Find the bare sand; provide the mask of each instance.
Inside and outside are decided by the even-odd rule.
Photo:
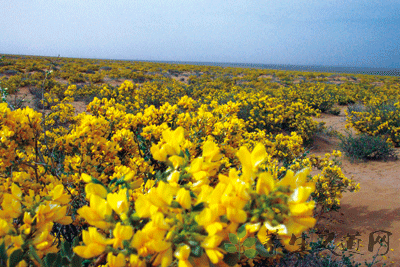
[[[387,231],[388,233],[382,232],[373,234],[373,238],[376,239],[379,233],[382,237],[386,234],[386,241],[388,241],[388,253],[386,254],[387,260],[382,257],[378,257],[382,263],[372,266],[380,266],[384,263],[388,266],[400,266],[400,166],[399,161],[382,161],[352,162],[344,156],[341,158],[343,171],[347,178],[353,177],[356,182],[360,183],[361,191],[354,193],[344,193],[341,202],[341,209],[337,212],[332,212],[323,216],[319,224],[320,227],[324,227],[330,232],[334,232],[337,236],[336,241],[342,243],[347,247],[347,240],[346,235],[354,235],[359,234],[354,241],[362,240],[359,247],[359,251],[354,251],[357,246],[355,243],[353,251],[361,254],[355,254],[354,259],[361,263],[367,262],[372,262],[374,254],[376,255],[379,244],[374,244],[372,253],[368,249],[370,234],[376,231]],[[330,153],[333,149],[338,149],[339,140],[333,137],[328,136],[315,141],[314,148],[311,152],[317,155],[322,155],[326,153]],[[347,107],[341,107],[341,114],[338,116],[324,114],[316,120],[325,122],[327,127],[331,127],[341,133],[345,133],[345,120],[344,109]],[[380,253],[386,252],[387,248],[382,247]],[[400,156],[399,148],[396,153]]]

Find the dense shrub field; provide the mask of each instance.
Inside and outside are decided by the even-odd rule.
[[[348,124],[361,132],[385,137],[388,142],[399,145],[399,78],[361,75],[342,75],[341,84],[327,83],[329,74],[199,66],[139,62],[7,56],[0,65],[2,101],[0,105],[0,265],[17,266],[194,266],[218,266],[275,261],[299,249],[291,240],[314,227],[321,213],[339,209],[342,192],[357,191],[360,186],[344,175],[340,167],[340,150],[321,157],[309,155],[307,149],[322,126],[312,119],[340,105],[357,103],[348,110]],[[8,94],[16,93],[21,87],[28,87],[36,97],[34,109],[12,101]],[[245,259],[230,251],[228,243],[250,239]],[[71,104],[75,101],[87,101],[86,112],[77,113]],[[272,235],[279,238],[280,245],[272,257],[264,254],[277,246]],[[319,173],[311,176],[312,169]],[[240,235],[240,240],[231,239]]]

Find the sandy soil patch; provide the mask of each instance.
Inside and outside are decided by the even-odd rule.
[[[360,184],[361,188],[359,192],[355,193],[344,193],[341,202],[341,208],[338,212],[334,212],[324,215],[320,222],[319,227],[323,227],[327,230],[336,234],[336,241],[342,243],[347,247],[347,235],[356,235],[354,248],[356,248],[357,242],[360,241],[359,250],[355,255],[354,259],[361,263],[366,261],[371,262],[380,244],[374,244],[372,252],[367,249],[370,242],[370,234],[380,230],[371,237],[376,239],[379,233],[381,236],[388,235],[389,245],[388,253],[385,256],[389,259],[381,261],[389,266],[399,266],[400,258],[400,168],[399,161],[386,161],[350,162],[344,155],[342,158],[342,169],[346,177],[353,179]],[[311,152],[317,155],[323,155],[330,152],[335,149],[339,149],[338,145],[340,141],[336,138],[327,136],[323,136],[317,139]],[[346,107],[342,107],[340,115],[336,116],[328,114],[323,114],[316,120],[326,122],[326,127],[331,127],[341,133],[345,133],[344,129],[345,121],[344,111]],[[381,248],[381,253],[385,252],[387,248]],[[373,266],[382,266],[380,264]]]

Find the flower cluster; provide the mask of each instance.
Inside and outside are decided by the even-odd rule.
[[[39,58],[28,58],[24,61],[9,59],[7,65],[0,66],[0,72],[20,74],[2,78],[2,84],[18,87],[32,85],[31,92],[36,96],[38,112],[28,107],[15,110],[5,103],[0,104],[0,265],[39,266],[50,262],[80,265],[83,259],[96,265],[121,266],[136,266],[177,264],[181,266],[202,265],[225,265],[225,245],[231,234],[246,231],[245,238],[254,237],[270,249],[275,241],[267,233],[278,235],[283,247],[275,257],[297,249],[289,242],[292,234],[298,235],[315,225],[314,210],[326,211],[339,207],[342,191],[357,189],[355,183],[344,176],[337,161],[307,155],[303,144],[311,141],[318,125],[312,118],[338,102],[377,101],[372,94],[387,95],[386,100],[397,98],[393,79],[387,85],[374,91],[362,91],[360,85],[338,87],[303,83],[293,86],[299,80],[324,81],[330,77],[322,74],[213,67],[69,59],[55,59],[50,66]],[[78,114],[70,102],[83,99],[88,103],[86,111]],[[364,76],[355,80],[377,82]],[[313,178],[310,174],[312,168],[319,170]]]
[[[37,196],[32,189],[25,193],[16,183],[9,183],[10,191],[12,192],[2,194],[2,198],[0,214],[0,242],[2,245],[2,256],[2,264],[7,264],[3,261],[6,260],[8,265],[18,256],[19,266],[27,266],[27,262],[41,263],[41,260],[46,254],[58,252],[55,236],[51,233],[55,224],[68,225],[72,223],[71,217],[67,215],[70,199],[70,195],[65,192],[63,185],[60,184],[51,189],[47,187],[44,192],[48,195],[44,197]]]
[[[367,104],[350,107],[346,113],[347,119],[347,123],[346,127],[354,127],[358,132],[367,134],[373,136],[381,136],[388,142],[398,146],[400,145],[400,101],[391,101],[385,102],[381,100],[374,100],[376,101],[371,101]]]
[[[112,182],[106,187],[84,173],[82,178],[88,183],[85,188],[89,204],[77,211],[90,226],[87,231],[83,231],[83,245],[74,248],[75,253],[84,258],[96,258],[101,255],[107,255],[108,263],[113,266],[145,266],[146,262],[154,265],[168,266],[174,261],[178,261],[180,266],[192,266],[192,261],[201,260],[204,267],[209,261],[216,265],[222,263],[225,252],[222,245],[228,238],[228,233],[236,233],[239,227],[246,227],[248,236],[257,236],[261,243],[273,246],[265,231],[273,231],[280,237],[285,248],[289,251],[299,249],[290,243],[291,234],[297,235],[314,226],[316,220],[313,217],[314,201],[309,201],[310,194],[315,190],[315,184],[309,181],[309,169],[304,169],[296,174],[289,170],[283,179],[277,180],[267,171],[260,168],[267,156],[265,148],[259,143],[251,153],[246,147],[242,147],[236,152],[241,164],[241,171],[231,168],[227,174],[218,174],[218,181],[214,186],[210,186],[210,178],[218,173],[221,155],[218,145],[211,141],[204,143],[201,156],[190,160],[185,151],[184,129],[180,127],[173,131],[169,129],[164,131],[162,141],[152,147],[151,151],[155,159],[171,163],[164,176],[154,183],[149,181],[139,188],[133,189],[124,182],[117,186]]]

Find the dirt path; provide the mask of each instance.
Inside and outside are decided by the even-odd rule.
[[[387,260],[382,257],[378,257],[382,263],[372,266],[380,266],[384,263],[388,266],[400,266],[400,161],[373,161],[354,163],[342,156],[342,169],[347,178],[353,177],[356,182],[360,183],[361,190],[356,193],[344,193],[341,203],[341,208],[339,212],[332,212],[323,218],[320,225],[324,225],[327,230],[337,235],[336,241],[342,243],[347,247],[345,235],[356,235],[358,231],[360,235],[355,237],[355,243],[358,239],[362,240],[359,247],[359,251],[354,251],[358,244],[355,244],[353,251],[361,254],[355,254],[354,259],[361,263],[366,261],[371,262],[379,247],[379,244],[374,244],[372,253],[368,249],[369,243],[373,244],[375,242],[370,242],[370,233],[377,231],[387,231],[388,233],[382,232],[373,234],[373,239],[386,235],[386,241],[389,240],[389,244],[388,248],[382,247],[379,253],[389,252],[386,254]],[[334,149],[338,149],[339,140],[332,137],[324,136],[317,141],[312,152],[318,155],[322,155],[330,152]],[[336,116],[324,114],[317,120],[326,122],[326,126],[331,127],[339,132],[344,133],[345,123],[344,106],[340,115]]]

